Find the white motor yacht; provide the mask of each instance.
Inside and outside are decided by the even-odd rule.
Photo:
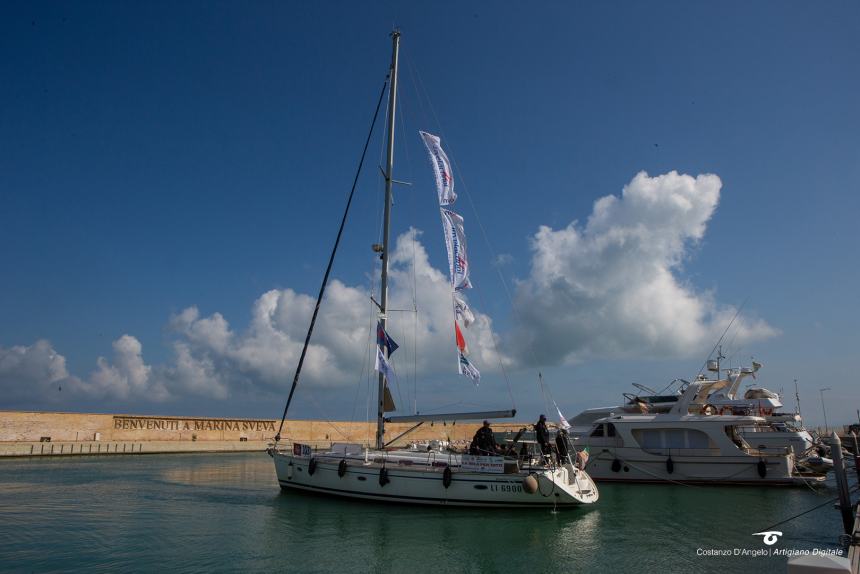
[[[741,382],[758,371],[762,365],[754,362],[752,368],[731,369],[725,370],[726,378],[717,381],[700,378],[697,382],[722,383],[714,387],[703,408],[710,414],[758,417],[768,424],[742,424],[738,429],[742,438],[752,446],[770,449],[791,448],[798,462],[819,455],[814,451],[819,442],[804,428],[799,413],[782,413],[783,404],[778,394],[761,387],[748,389],[741,397],[737,397]],[[666,388],[675,392],[658,392],[643,385],[633,383],[642,394],[624,393],[625,402],[620,405],[587,409],[569,420],[575,434],[581,436],[588,433],[593,423],[599,419],[618,414],[667,414],[676,406],[691,382],[681,379],[675,379]],[[721,373],[719,361],[708,361],[708,371]]]
[[[579,447],[588,447],[587,471],[595,481],[667,482],[721,484],[794,485],[825,480],[823,474],[797,470],[794,451],[788,446],[770,447],[749,442],[746,437],[767,434],[772,426],[761,416],[720,415],[708,400],[712,393],[731,384],[725,381],[699,381],[688,384],[668,412],[652,413],[642,410],[638,413],[617,413],[596,419],[584,433],[581,423],[570,430]]]

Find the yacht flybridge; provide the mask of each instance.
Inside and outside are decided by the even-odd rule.
[[[571,442],[564,443],[555,457],[508,447],[485,456],[455,452],[441,445],[431,445],[428,450],[397,449],[390,446],[404,435],[385,442],[385,423],[390,422],[413,423],[411,430],[427,422],[442,421],[463,421],[513,417],[516,410],[434,415],[385,416],[395,408],[388,388],[389,358],[397,347],[386,333],[390,221],[392,197],[395,124],[398,78],[399,32],[392,33],[392,55],[388,78],[387,159],[384,171],[385,187],[383,243],[373,247],[381,256],[381,285],[378,309],[376,368],[379,372],[377,400],[377,427],[375,449],[348,443],[335,444],[323,451],[316,451],[307,445],[281,440],[280,429],[269,452],[273,459],[278,481],[282,489],[388,502],[483,507],[560,507],[594,503],[598,500],[598,489],[587,473],[579,467],[577,453]],[[470,287],[462,217],[451,209],[455,199],[451,167],[438,137],[425,132],[420,132],[433,166],[448,251],[459,373],[473,380],[480,379],[480,373],[467,357],[468,352],[460,325],[469,326],[473,319],[462,292]],[[297,383],[352,198],[351,194],[329,262],[281,422],[282,429]]]

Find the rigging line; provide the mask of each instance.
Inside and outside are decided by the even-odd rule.
[[[476,209],[461,170],[457,162],[453,147],[445,134],[428,93],[424,88],[424,84],[419,71],[415,68],[414,73],[417,77],[426,98],[428,106],[434,118],[441,135],[448,141],[448,146],[452,153],[450,158],[457,172],[464,191],[484,240],[490,252],[493,261],[497,261],[497,256],[494,250]],[[524,321],[513,300],[510,290],[502,272],[500,265],[494,264],[498,276],[513,314],[517,321]],[[500,365],[508,386],[509,394],[513,397],[510,380],[504,367],[501,363],[501,355],[497,353],[500,359]],[[537,364],[535,350],[529,345],[527,351],[533,363]],[[412,68],[411,61],[407,60],[410,64],[409,68],[412,75]],[[422,99],[418,98],[420,105]],[[416,81],[413,75],[413,83]],[[543,383],[540,387],[543,391]]]
[[[416,231],[413,225],[410,234],[412,253],[412,264],[411,268],[412,282],[412,305],[414,313],[412,319],[413,326],[412,355],[413,362],[412,377],[412,384],[413,411],[417,411],[417,324],[418,320],[417,295],[417,283],[415,266],[416,258]],[[399,122],[401,133],[402,148],[406,157],[407,177],[410,181],[414,179],[414,172],[409,149],[407,134],[407,117],[412,109],[407,110],[404,99],[401,106],[402,110],[399,116]],[[416,221],[416,193],[408,194],[409,216],[411,221]]]
[[[363,365],[357,382],[355,395],[353,401],[353,405],[350,422],[355,422],[355,415],[359,393],[363,385],[365,374],[369,368],[369,359],[371,350],[372,332],[369,328],[367,335]],[[374,304],[371,299],[368,303],[370,311],[369,323],[372,324],[374,311]],[[369,292],[372,296],[373,290],[373,282],[372,279]]]
[[[304,343],[285,408],[283,413],[278,432],[274,437],[276,444],[280,439],[280,433],[282,429],[298,383],[303,364],[328,280],[342,235],[364,161],[377,119],[379,110],[388,84],[389,76],[386,75],[375,110],[368,135],[364,146],[341,222],[322,282],[307,334]]]
[[[436,124],[443,136],[441,124],[438,120],[427,93],[423,88],[423,82],[417,69],[410,57],[407,55],[407,66],[419,106],[425,123],[430,124],[429,116],[424,106],[423,99],[427,99],[427,103],[434,115]],[[508,393],[511,400],[512,407],[516,409],[516,402],[515,402],[509,377],[497,345],[495,338],[491,337],[494,352],[499,362],[500,369],[506,382]],[[480,220],[476,214],[476,219],[481,227],[485,242],[489,245],[489,243],[486,233],[481,225]],[[477,295],[483,307],[488,308],[485,304],[482,292],[478,291]],[[477,213],[467,189],[466,191],[472,207],[473,213]],[[456,323],[456,308],[454,307],[453,292],[452,293],[452,305]],[[460,173],[459,166],[454,159],[454,164]],[[416,331],[417,329],[417,313],[416,315]],[[416,83],[416,75],[418,75],[418,80]],[[489,251],[493,251],[491,245]],[[503,283],[506,290],[508,288]],[[419,89],[419,81],[421,85]],[[465,182],[463,184],[465,190]]]
[[[424,106],[419,88],[415,78],[416,69],[411,59],[407,52],[406,58],[407,66],[416,96],[416,101],[418,101],[419,107],[421,110],[422,119],[424,124],[430,124],[429,117]]]
[[[507,372],[502,356],[496,343],[496,339],[493,334],[490,322],[488,317],[487,324],[489,335],[493,350],[497,358],[500,368],[507,383],[507,388],[510,400],[513,408],[516,409],[516,404]],[[482,293],[478,291],[477,296],[482,307],[489,309],[484,298]],[[455,312],[455,321],[456,319],[456,310]]]
[[[554,404],[555,401],[544,382],[542,377],[542,373],[538,372],[538,378],[539,384],[544,402],[545,412],[550,412],[549,409],[548,394],[550,399]]]
[[[450,158],[457,172],[476,221],[486,244],[493,259],[496,260],[496,255],[485,229],[481,221],[467,186],[461,170],[456,160],[456,156],[449,140],[448,147],[452,152],[452,158]],[[447,140],[446,136],[427,92],[424,86],[420,73],[416,67],[415,72],[436,124],[442,137]],[[500,368],[507,385],[509,395],[515,408],[511,383],[506,369],[503,363],[494,338],[491,337],[494,349],[499,360]],[[501,272],[500,268],[496,265],[498,274],[511,306],[513,310],[513,302]],[[478,296],[483,306],[483,296],[479,292]]]
[[[749,298],[747,296],[737,310],[733,317],[716,343],[700,368],[696,376],[697,377],[702,374],[707,365],[708,360],[713,354],[720,344],[728,331],[743,309]],[[717,373],[717,377],[719,378],[719,373]]]
[[[783,520],[772,525],[761,531],[769,531],[776,527],[781,525],[814,511],[838,501],[839,497],[834,498],[830,499],[821,504],[806,510],[800,513]],[[857,490],[856,486],[852,491]]]
[[[487,234],[478,214],[462,173],[456,160],[456,154],[453,153],[453,146],[450,146],[450,140],[448,146],[452,151],[452,161],[457,170],[461,183],[485,242],[491,254],[493,261],[497,261],[497,256],[490,242]],[[415,67],[413,75],[413,66],[411,60],[406,59],[409,65],[410,75],[415,84],[415,75],[417,75],[429,107],[442,136],[447,140],[443,130],[428,93],[424,87],[423,80],[420,75],[420,72]],[[494,265],[511,309],[515,317],[518,321],[522,321],[522,317],[514,303],[513,298],[501,270],[501,265]],[[528,352],[533,362],[536,363],[536,356],[534,350],[528,346]],[[509,392],[512,397],[511,385],[503,365],[502,370],[509,388]],[[423,112],[423,105],[419,96],[418,100]],[[416,91],[418,91],[417,83],[416,85]]]
[[[305,395],[322,416],[322,420],[331,427],[346,440],[349,440],[349,435],[345,433],[337,426],[334,423],[328,416],[327,412],[319,404],[314,396],[313,392],[309,389],[305,388]]]

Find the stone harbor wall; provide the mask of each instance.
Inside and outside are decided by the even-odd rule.
[[[268,419],[186,417],[119,414],[94,414],[20,411],[0,411],[0,455],[76,454],[115,453],[263,450],[278,431],[280,420]],[[299,442],[316,446],[326,446],[332,442],[354,442],[369,444],[374,441],[376,423],[308,420],[287,420],[281,433],[283,442]],[[480,423],[471,422],[454,424],[426,423],[406,436],[403,441],[447,440],[462,443],[470,441]],[[410,428],[412,423],[386,424],[385,440],[390,441]],[[493,424],[494,431],[514,433],[525,424],[513,423]]]

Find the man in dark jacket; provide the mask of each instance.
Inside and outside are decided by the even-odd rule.
[[[534,426],[536,434],[536,440],[540,446],[542,454],[546,455],[551,453],[549,433],[546,423],[546,415],[541,414],[538,421]]]
[[[488,455],[493,455],[497,454],[498,448],[494,435],[490,427],[489,421],[484,420],[481,428],[475,433],[470,450],[471,454]]]

